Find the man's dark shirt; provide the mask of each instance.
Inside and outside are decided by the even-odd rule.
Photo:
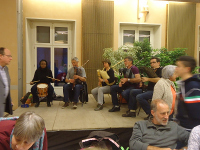
[[[152,82],[149,82],[148,85],[147,90],[149,90],[153,91],[154,87],[156,83]],[[155,72],[160,79],[162,76],[162,68],[160,67],[161,68],[157,68],[156,72]]]

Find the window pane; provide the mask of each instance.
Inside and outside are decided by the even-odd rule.
[[[37,26],[37,43],[50,43],[50,27],[46,26]]]
[[[124,30],[123,37],[123,45],[133,45],[133,44],[135,41],[135,30]]]
[[[148,39],[150,43],[150,31],[139,31],[139,41],[141,42],[145,39],[143,38],[148,38]]]
[[[68,69],[68,48],[55,48],[54,51],[54,74],[55,78],[60,80],[62,82],[57,82],[57,80],[54,84],[54,86],[62,86],[64,85],[64,81],[66,77]]]
[[[62,44],[68,44],[68,28],[66,27],[55,27],[55,43]]]
[[[50,70],[51,68],[50,53],[50,51],[52,49],[48,48],[44,47],[46,48],[43,47],[37,47],[37,68],[39,68],[40,67],[39,62],[43,59],[45,59],[47,62],[47,66]]]

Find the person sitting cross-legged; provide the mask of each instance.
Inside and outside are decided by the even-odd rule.
[[[168,121],[170,111],[168,105],[164,100],[158,99],[151,102],[151,114],[154,116],[148,120],[144,120],[136,122],[133,128],[133,132],[131,137],[129,141],[129,144],[130,150],[171,150],[176,148],[177,142],[178,140],[187,143],[189,136],[190,133],[184,128],[180,126],[176,123],[172,121]]]
[[[129,57],[124,58],[124,63],[126,67],[123,72],[124,74],[124,78],[121,79],[119,83],[119,85],[115,85],[111,86],[110,91],[111,91],[110,93],[112,98],[113,108],[108,111],[111,112],[120,111],[120,107],[118,103],[117,93],[121,93],[122,96],[128,103],[129,99],[129,94],[131,89],[135,88],[139,88],[139,83],[141,80],[138,68],[137,67],[133,65],[133,61],[132,57],[127,56]]]

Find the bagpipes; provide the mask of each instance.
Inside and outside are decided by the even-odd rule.
[[[97,72],[98,78],[103,78],[105,81],[105,79],[109,79],[110,78],[108,74],[107,75],[107,71],[104,70],[106,68],[102,68],[104,69],[102,70],[98,69]],[[111,67],[112,68],[113,68],[120,63],[124,61],[125,60],[122,60],[120,61]],[[112,85],[115,84],[115,80],[114,82],[110,83],[104,82],[108,85]],[[102,86],[102,85],[103,84],[99,85]]]
[[[80,67],[74,67],[74,75],[76,75],[81,76],[82,74],[82,72],[81,67],[82,67],[88,63],[90,61],[88,60]],[[74,82],[75,86],[77,84],[82,84],[82,81],[79,79],[75,79],[75,84]]]

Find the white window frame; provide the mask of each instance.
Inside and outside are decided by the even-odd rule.
[[[135,30],[135,41],[139,41],[139,31],[150,31],[150,43],[153,48],[154,44],[153,45],[154,41],[153,28],[147,27],[143,27],[129,26],[123,26],[125,27],[121,27],[120,29],[121,43],[120,41],[121,47],[123,45],[124,41],[123,40],[123,36],[124,30]]]
[[[37,68],[37,52],[36,54],[37,47],[49,47],[51,50],[51,66],[52,72],[54,75],[54,48],[67,48],[68,50],[68,70],[71,66],[71,59],[76,53],[76,21],[74,20],[56,20],[46,19],[30,18],[26,18],[26,83],[29,83],[32,79],[34,75],[34,73]],[[36,40],[36,26],[50,26],[50,43],[37,43]],[[54,27],[68,27],[68,43],[60,44],[62,43],[54,43],[53,45],[54,35]],[[32,86],[28,84],[26,84],[26,92],[30,91],[30,90]],[[60,92],[55,94],[63,95],[63,91],[62,88],[64,87],[55,87],[56,90],[56,88],[60,88]]]

